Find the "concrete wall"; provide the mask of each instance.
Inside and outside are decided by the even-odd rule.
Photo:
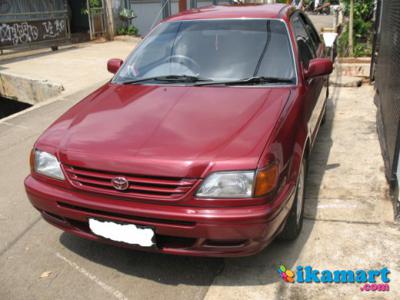
[[[33,105],[51,98],[60,94],[64,89],[62,85],[57,83],[53,83],[46,80],[30,78],[6,73],[0,73],[0,95],[10,99],[12,99],[31,104]]]

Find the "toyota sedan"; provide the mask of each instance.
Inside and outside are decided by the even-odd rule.
[[[31,153],[31,172],[25,181],[26,192],[32,204],[50,224],[81,237],[130,248],[171,254],[205,256],[246,256],[259,252],[275,238],[294,239],[299,235],[303,222],[305,183],[309,155],[324,117],[327,97],[327,79],[332,70],[332,62],[325,57],[325,47],[319,35],[306,15],[292,7],[283,5],[215,6],[185,12],[165,20],[155,27],[125,61],[111,58],[107,69],[115,75],[112,80],[75,105],[51,125],[36,142]]]

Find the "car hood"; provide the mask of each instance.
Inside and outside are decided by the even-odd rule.
[[[104,86],[70,109],[47,130],[38,141],[36,148],[52,149],[57,155],[62,163],[100,170],[125,173],[177,177],[200,177],[211,170],[238,169],[255,169],[268,139],[278,121],[281,112],[290,94],[290,88],[227,87],[213,86],[205,87],[134,85],[116,85],[108,83]]]

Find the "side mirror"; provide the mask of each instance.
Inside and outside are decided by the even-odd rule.
[[[331,60],[327,58],[316,58],[311,60],[310,60],[308,68],[304,73],[305,79],[309,79],[321,76],[329,75],[332,72],[333,68],[333,64]]]
[[[123,63],[123,60],[119,59],[109,59],[107,63],[107,69],[110,73],[114,74],[117,73],[117,72]]]

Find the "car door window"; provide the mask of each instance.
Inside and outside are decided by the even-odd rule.
[[[304,67],[304,68],[308,68],[309,62],[312,59],[316,57],[316,52],[315,45],[311,38],[310,34],[309,34],[300,14],[296,13],[291,19],[291,21],[295,35],[299,53],[299,57]]]
[[[305,15],[301,14],[299,14],[299,15],[303,22],[308,35],[309,35],[310,39],[313,44],[316,53],[321,43],[321,40],[319,35],[317,31],[311,22]]]

